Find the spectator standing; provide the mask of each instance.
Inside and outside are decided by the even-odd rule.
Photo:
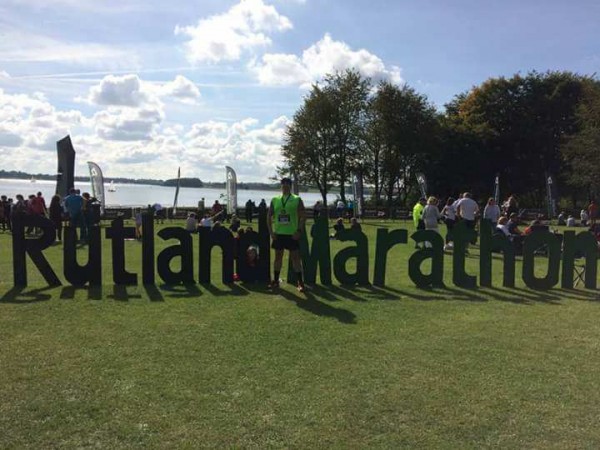
[[[500,209],[496,203],[494,198],[490,197],[484,209],[483,218],[491,221],[493,227],[495,228],[501,215]]]
[[[2,231],[7,231],[5,230],[11,231],[11,222],[10,218],[11,212],[11,204],[12,200],[8,199],[6,195],[2,195],[0,198],[0,209],[2,209],[2,214],[3,218],[2,225]]]
[[[157,224],[162,224],[164,223],[165,213],[164,209],[160,203],[156,203],[152,205],[152,207],[154,211],[155,220]]]
[[[423,210],[422,216],[424,224],[426,230],[431,230],[439,233],[438,227],[438,223],[441,218],[441,215],[437,205],[438,205],[438,199],[432,196],[428,198],[427,203]]]
[[[343,201],[341,199],[337,201],[336,208],[336,217],[339,218],[343,218],[344,214],[344,211],[346,207]]]
[[[69,216],[69,225],[72,227],[80,227],[80,234],[82,240],[84,236],[83,227],[83,219],[82,215],[83,199],[77,192],[75,189],[71,188],[69,195],[65,198],[64,203],[65,208]]]
[[[317,201],[313,207],[313,216],[315,220],[320,217],[322,209],[322,203],[321,201]]]
[[[246,202],[245,207],[245,214],[246,222],[248,223],[252,223],[253,216],[254,210],[254,204],[250,199]]]
[[[261,199],[257,209],[258,209],[259,214],[264,213],[266,213],[267,209],[267,205],[265,199]]]
[[[599,214],[598,206],[594,200],[591,200],[591,201],[588,207],[588,215],[590,222],[591,226],[595,225],[598,218],[598,212]]]
[[[479,211],[479,205],[471,198],[471,194],[469,192],[465,192],[462,197],[457,204],[457,215],[465,222],[467,229],[475,229],[476,218]],[[468,243],[465,246],[468,252]],[[476,241],[476,237],[473,242],[474,244]]]
[[[445,240],[445,250],[448,250],[450,248],[450,244],[453,240],[452,231],[456,222],[456,211],[455,200],[453,197],[449,197],[444,207],[441,212],[441,216],[442,215],[447,228],[447,232]]]
[[[61,203],[60,197],[58,195],[54,195],[50,201],[49,212],[49,217],[56,229],[56,237],[57,241],[62,241],[62,233],[63,211],[63,207]]]
[[[423,211],[426,204],[426,199],[422,196],[414,206],[412,212],[413,222],[416,230],[422,230],[426,228],[423,221],[422,216]],[[420,248],[417,242],[414,248]]]
[[[6,226],[7,222],[5,210],[5,204],[7,203],[7,199],[5,195],[0,196],[0,224],[2,228],[2,231],[6,231]]]

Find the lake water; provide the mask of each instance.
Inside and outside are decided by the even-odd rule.
[[[158,203],[164,206],[172,206],[175,193],[175,187],[170,187],[136,184],[125,184],[115,185],[116,192],[107,192],[108,183],[105,187],[106,206],[141,206]],[[55,191],[57,182],[48,180],[38,180],[32,183],[30,180],[0,179],[0,195],[6,195],[14,199],[17,193],[26,196],[42,192],[48,204]],[[198,201],[204,198],[207,207],[213,204],[215,200],[225,202],[225,189],[197,188],[180,188],[178,206],[197,206]],[[238,206],[243,207],[249,198],[258,204],[263,197],[268,203],[273,196],[277,195],[277,191],[249,190],[238,190]],[[307,206],[311,206],[318,200],[322,200],[319,192],[304,193],[299,193]],[[75,187],[83,192],[91,192],[91,186],[89,182],[76,182]],[[335,195],[328,195],[328,204],[335,200]]]

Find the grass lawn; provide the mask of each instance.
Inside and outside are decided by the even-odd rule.
[[[600,291],[572,290],[531,291],[523,286],[517,262],[517,289],[501,288],[501,261],[494,261],[495,288],[468,290],[452,287],[451,258],[446,256],[445,289],[419,290],[408,279],[408,259],[414,250],[413,244],[395,246],[388,255],[387,287],[312,287],[304,296],[286,284],[275,294],[258,285],[221,285],[219,264],[213,263],[214,285],[114,287],[108,263],[104,269],[105,285],[97,289],[47,288],[29,261],[29,288],[12,288],[11,235],[0,234],[0,448],[101,447],[105,448],[226,447],[362,448],[366,447],[523,448],[595,448],[600,446]],[[371,222],[362,227],[368,236],[373,259],[377,226],[411,228],[410,222]],[[127,269],[140,273],[141,244],[127,241]],[[55,270],[62,277],[62,245],[45,251]],[[467,263],[467,272],[478,274],[478,248],[473,248]],[[103,239],[104,264],[110,259],[110,241]],[[173,243],[157,239],[156,252]],[[332,240],[332,253],[348,245]],[[544,258],[539,258],[539,272],[544,272]]]

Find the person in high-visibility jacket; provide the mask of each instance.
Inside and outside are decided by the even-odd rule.
[[[425,226],[422,215],[426,204],[426,199],[423,197],[421,197],[418,202],[414,205],[412,213],[413,221],[416,230],[424,230]],[[420,248],[417,242],[414,248]]]
[[[422,218],[422,214],[427,200],[423,197],[414,205],[412,213],[413,221],[416,230],[426,229],[425,228]]]
[[[290,257],[298,282],[298,290],[303,293],[304,287],[302,272],[302,266],[299,248],[299,241],[304,230],[305,222],[306,218],[304,205],[300,197],[291,193],[292,182],[290,178],[283,178],[281,181],[282,194],[274,197],[271,201],[267,216],[267,223],[272,242],[272,247],[275,251],[274,269],[274,276],[270,284],[271,288],[275,288],[279,287],[279,280],[282,264],[283,255],[286,248],[289,252]]]

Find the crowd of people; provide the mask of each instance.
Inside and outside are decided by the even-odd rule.
[[[63,198],[57,195],[52,196],[49,206],[41,192],[29,195],[27,199],[21,194],[17,194],[14,200],[3,194],[0,198],[0,227],[3,232],[11,232],[14,216],[21,214],[25,215],[46,217],[52,221],[56,229],[56,235],[55,240],[58,242],[62,240],[63,232],[63,223],[67,222],[73,227],[79,228],[79,239],[83,242],[87,242],[89,234],[89,228],[100,219],[93,206],[98,201],[86,192],[82,193],[76,189],[71,189],[68,195]],[[25,231],[26,235],[36,235],[41,231],[30,225]]]
[[[524,228],[522,224],[516,197],[511,195],[502,205],[498,205],[494,198],[489,198],[482,211],[480,205],[474,200],[469,192],[465,192],[457,199],[449,197],[441,209],[439,207],[439,200],[433,196],[427,198],[423,197],[413,206],[412,215],[416,230],[432,230],[439,233],[439,224],[444,223],[447,229],[444,250],[450,250],[453,246],[452,231],[458,220],[464,221],[468,229],[476,229],[478,220],[482,218],[490,221],[495,233],[502,234],[506,236],[517,244],[521,243],[524,237],[539,229],[548,229],[548,225],[544,223],[543,217],[539,215]],[[599,216],[597,204],[592,200],[587,209],[581,211],[581,225],[588,227],[598,238],[598,231],[596,225]],[[558,225],[573,227],[577,225],[572,215],[566,218],[564,212],[558,217]]]

